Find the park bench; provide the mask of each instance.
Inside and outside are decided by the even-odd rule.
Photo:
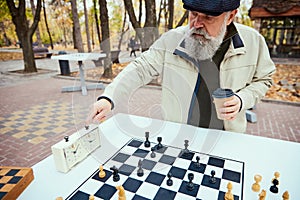
[[[120,50],[114,50],[112,51],[111,52],[111,59],[112,63],[119,63],[119,58]],[[106,58],[104,57],[105,58],[100,58],[97,60],[93,60],[93,62],[94,62],[96,66],[103,66],[103,60]],[[106,52],[102,52],[100,53],[104,53]]]
[[[33,50],[35,59],[36,58],[45,57],[50,58],[52,55],[51,51],[50,53],[48,49],[49,48],[43,47],[34,47]]]

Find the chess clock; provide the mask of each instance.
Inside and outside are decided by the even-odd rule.
[[[78,163],[88,156],[91,153],[100,146],[100,133],[99,129],[97,125],[90,125],[88,129],[84,128],[80,130],[69,136],[65,136],[63,140],[57,143],[51,147],[52,152],[54,159],[55,165],[57,170],[65,173],[67,172]]]

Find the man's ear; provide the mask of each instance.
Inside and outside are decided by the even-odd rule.
[[[227,21],[227,25],[229,25],[234,19],[238,11],[236,8],[235,10],[231,11],[230,12],[229,17]]]

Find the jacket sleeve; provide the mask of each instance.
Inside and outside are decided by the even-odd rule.
[[[142,55],[126,66],[110,84],[106,87],[104,93],[100,96],[104,96],[112,100],[116,106],[120,101],[124,102],[140,87],[146,85],[154,79],[158,77],[162,70],[164,54],[163,48],[156,48],[163,43],[160,39],[153,44],[148,50],[142,53]]]
[[[251,108],[263,97],[271,86],[272,84],[272,80],[271,76],[275,73],[275,66],[273,62],[270,57],[268,48],[262,35],[259,35],[258,38],[259,45],[256,64],[256,69],[253,77],[251,83],[242,89],[237,92],[237,94],[242,100],[242,108],[240,109],[249,109]],[[250,53],[255,53],[253,52],[247,52]]]

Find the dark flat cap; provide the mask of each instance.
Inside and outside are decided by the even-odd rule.
[[[225,12],[230,11],[237,9],[240,5],[240,0],[182,0],[183,2],[183,7],[188,10],[199,12],[203,13],[208,15],[217,16]]]

